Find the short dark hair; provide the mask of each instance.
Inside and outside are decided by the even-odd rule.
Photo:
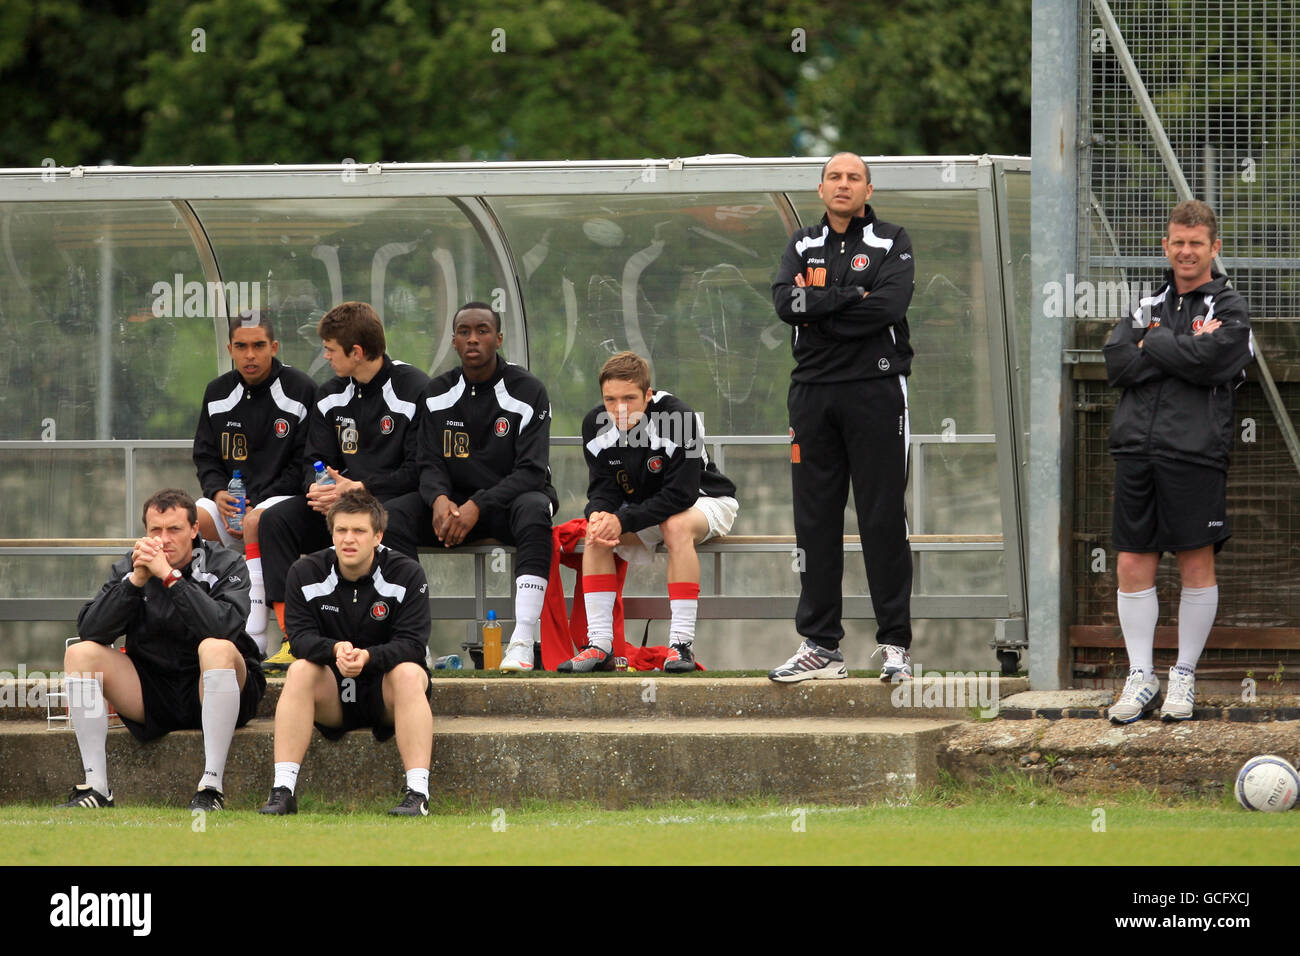
[[[152,509],[161,513],[176,507],[185,509],[191,527],[197,523],[197,508],[194,500],[191,496],[181,489],[170,488],[157,491],[147,499],[143,506],[141,515],[143,524],[147,527],[147,512]]]
[[[495,332],[501,333],[501,316],[486,303],[479,301],[471,301],[461,306],[453,316],[453,329],[457,318],[462,313],[468,310],[475,309],[487,311],[492,315],[495,325]]]
[[[840,156],[845,155],[852,156],[861,161],[863,166],[867,184],[871,184],[871,175],[869,167],[866,161],[860,155],[850,151],[842,151],[834,154],[827,159],[823,165],[821,172],[821,180],[824,180],[827,167],[832,160]]]
[[[1188,200],[1178,203],[1171,212],[1167,224],[1166,234],[1168,234],[1168,226],[1176,224],[1187,227],[1208,226],[1211,245],[1217,240],[1217,219],[1211,207],[1207,204],[1198,200]]]
[[[649,363],[633,351],[623,351],[609,358],[603,365],[599,375],[598,384],[602,386],[607,380],[620,380],[631,381],[643,391],[649,390],[651,384]]]
[[[383,325],[373,307],[367,303],[352,301],[336,306],[324,315],[318,323],[317,332],[322,341],[335,340],[345,353],[351,353],[353,346],[360,345],[366,360],[372,360],[382,357],[386,350],[386,340]]]
[[[276,338],[271,318],[265,311],[250,309],[228,318],[228,342],[233,341],[233,335],[235,331],[241,328],[261,327],[265,330],[271,342],[275,342]]]
[[[373,495],[363,489],[351,489],[339,495],[326,512],[327,527],[332,534],[335,514],[369,514],[373,530],[378,533],[385,532],[387,523],[387,511]]]

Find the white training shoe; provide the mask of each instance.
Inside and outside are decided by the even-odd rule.
[[[1161,720],[1168,722],[1188,720],[1192,718],[1195,696],[1195,673],[1187,673],[1175,667],[1170,669],[1168,687],[1164,705],[1161,711]]]
[[[1126,724],[1136,721],[1144,714],[1155,710],[1160,702],[1160,687],[1158,679],[1153,676],[1148,682],[1144,676],[1142,669],[1131,670],[1119,699],[1108,709],[1108,716],[1111,722],[1117,724]]]
[[[913,673],[909,650],[897,645],[884,644],[878,645],[872,656],[877,652],[882,652],[882,665],[880,673],[880,681],[896,683],[913,678]]]
[[[534,669],[534,649],[531,641],[526,642],[522,641],[518,642],[510,641],[500,665],[500,670],[512,672],[526,672]]]

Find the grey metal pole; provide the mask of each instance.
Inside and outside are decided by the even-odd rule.
[[[1032,6],[1032,168],[1031,229],[1033,309],[1030,349],[1028,595],[1028,668],[1032,688],[1057,690],[1067,682],[1066,621],[1062,604],[1063,568],[1069,568],[1069,525],[1063,520],[1069,469],[1062,467],[1072,453],[1067,444],[1069,400],[1062,361],[1067,320],[1045,317],[1043,290],[1048,282],[1065,282],[1067,274],[1074,273],[1077,259],[1077,137],[1078,27],[1077,8],[1073,0],[1037,0]]]
[[[97,399],[97,415],[96,438],[109,439],[113,437],[111,433],[111,418],[113,397],[112,366],[113,286],[112,278],[113,254],[112,226],[110,222],[105,228],[100,240],[99,273],[99,314],[98,359],[99,385]]]

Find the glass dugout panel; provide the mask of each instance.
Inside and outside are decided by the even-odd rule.
[[[451,317],[468,300],[501,301],[504,279],[473,226],[455,203],[444,198],[224,201],[195,202],[193,206],[213,246],[223,279],[268,310],[274,320],[281,360],[304,370],[320,383],[333,375],[321,352],[316,323],[330,308],[344,301],[362,300],[373,305],[384,322],[389,355],[436,375],[458,364],[451,342]],[[509,361],[527,361],[517,322],[506,316],[504,354]]]
[[[7,347],[0,354],[0,439],[174,438],[192,434],[201,384],[212,376],[212,323],[189,315],[162,291],[180,274],[201,284],[205,278],[189,232],[171,202],[6,203],[0,208],[0,324]],[[22,506],[12,498],[6,507]]]
[[[784,434],[787,430],[785,399],[791,360],[788,329],[775,315],[770,296],[771,278],[788,237],[770,195],[732,193],[707,195],[498,197],[488,200],[510,241],[524,294],[529,323],[531,368],[547,385],[555,415],[554,435],[578,435],[584,414],[599,403],[598,371],[608,356],[627,348],[651,361],[654,387],[676,393],[702,416],[707,434]]]

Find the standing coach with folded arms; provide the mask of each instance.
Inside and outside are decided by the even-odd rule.
[[[844,634],[842,625],[843,521],[851,481],[882,660],[881,680],[910,678],[910,603],[912,568],[905,510],[909,439],[906,381],[913,357],[906,314],[914,289],[914,264],[910,239],[902,227],[881,221],[867,203],[873,192],[868,165],[855,153],[834,154],[824,165],[818,191],[827,211],[818,224],[796,231],[784,252],[772,288],[776,312],[792,329],[794,365],[788,399],[794,520],[798,549],[804,560],[795,625],[804,642],[787,662],[768,674],[774,682],[844,678],[848,674],[839,644]]]

